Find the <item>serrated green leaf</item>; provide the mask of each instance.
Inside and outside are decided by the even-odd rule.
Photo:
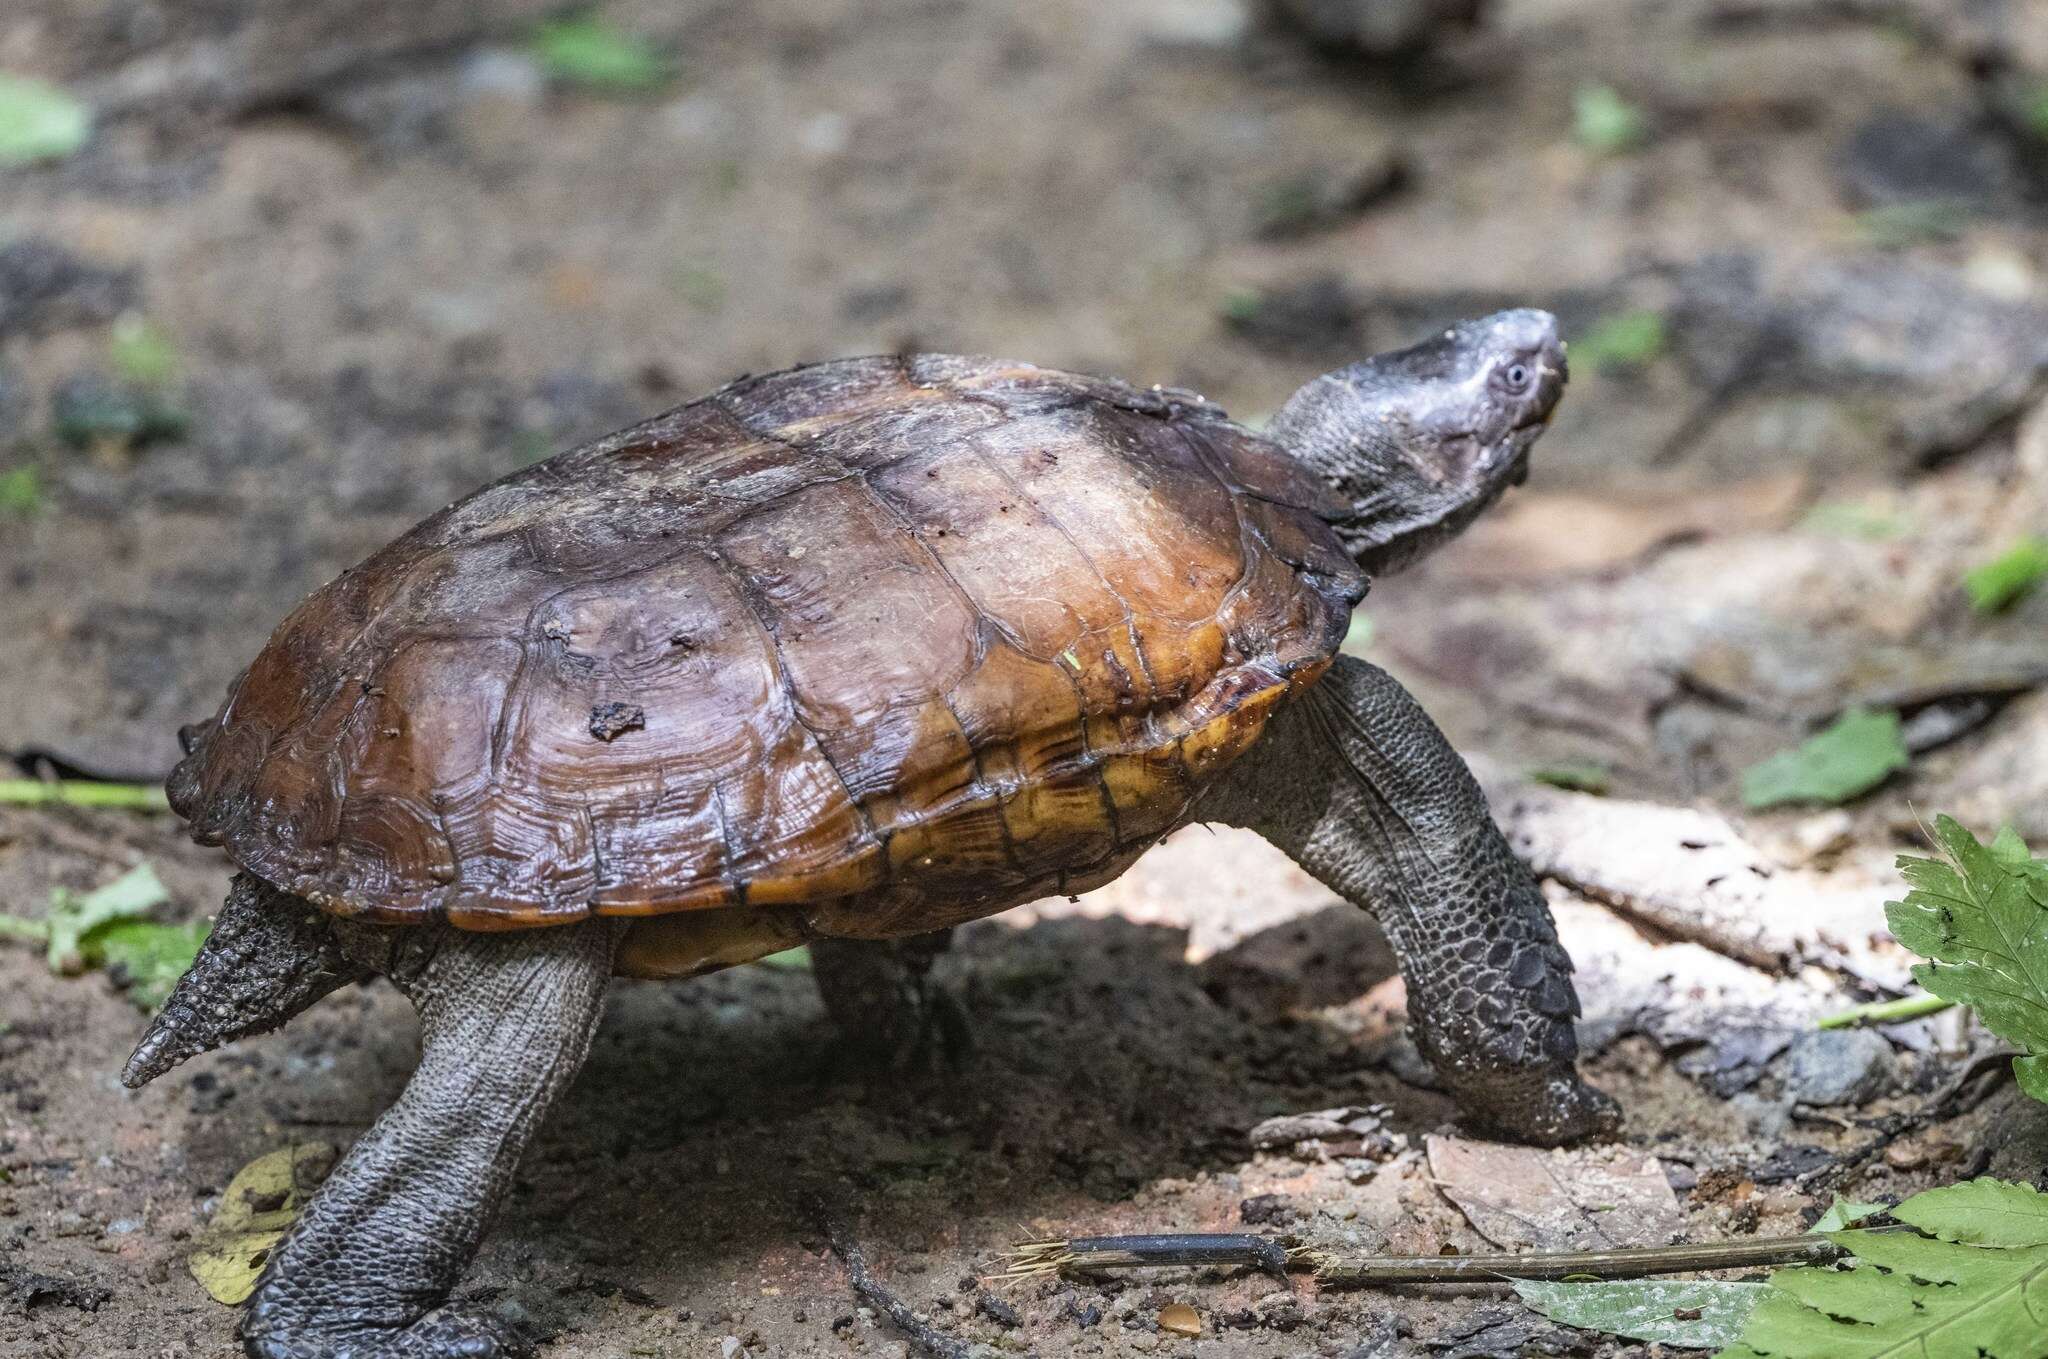
[[[16,167],[64,158],[81,149],[91,135],[92,117],[86,105],[55,86],[42,81],[0,74],[0,167]]]
[[[1903,743],[1898,716],[1893,712],[1850,709],[1828,727],[1794,749],[1781,752],[1748,769],[1742,782],[1743,803],[1752,810],[1803,802],[1837,804],[1850,800],[1882,784],[1891,774],[1911,763]]]
[[[1741,1333],[1751,1311],[1768,1290],[1768,1284],[1710,1281],[1631,1280],[1585,1283],[1514,1281],[1514,1287],[1525,1303],[1552,1320],[1581,1329],[1688,1348],[1711,1348],[1732,1343]]]
[[[2036,859],[2018,857],[2018,836],[2002,836],[1988,848],[1951,817],[1937,817],[1933,835],[1944,858],[1902,856],[1897,863],[1910,889],[1904,899],[1886,904],[1886,921],[1901,945],[1931,961],[1914,968],[1914,977],[1935,996],[1973,1007],[1987,1027],[2034,1059],[2048,1056],[2048,866]],[[2023,1088],[2031,1095],[2042,1086],[2039,1062],[2021,1072]]]
[[[2028,846],[2014,827],[2009,824],[2001,827],[1990,848],[1991,853],[2003,863],[2010,865],[2021,865],[2032,857]]]
[[[1917,1193],[1891,1210],[1892,1216],[1944,1242],[2011,1248],[2048,1245],[2048,1196],[2030,1186],[1982,1176],[1975,1180]]]
[[[1917,1195],[1890,1211],[1895,1216],[1950,1233],[1977,1236],[1981,1245],[1899,1232],[1853,1230],[1827,1234],[1855,1257],[1852,1268],[1795,1267],[1776,1271],[1738,1340],[1716,1359],[1993,1359],[2048,1359],[2048,1243],[2007,1246],[1995,1241],[2032,1242],[2048,1237],[2048,1196],[2021,1185],[1979,1180]]]
[[[1813,1233],[1824,1234],[1845,1230],[1866,1219],[1889,1211],[1888,1206],[1883,1204],[1851,1201],[1836,1195],[1829,1207],[1810,1229]]]
[[[2024,1094],[2037,1101],[2048,1104],[2048,1056],[2025,1056],[2014,1059],[2013,1069],[2019,1087]]]

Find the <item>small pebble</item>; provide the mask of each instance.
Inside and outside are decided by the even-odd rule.
[[[1786,1094],[1796,1102],[1818,1106],[1861,1104],[1882,1093],[1892,1082],[1896,1064],[1890,1044],[1882,1035],[1867,1029],[1810,1030],[1796,1038],[1784,1057]]]

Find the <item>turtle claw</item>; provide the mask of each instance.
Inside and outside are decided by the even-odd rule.
[[[302,1330],[256,1335],[248,1334],[249,1323],[262,1324],[261,1315],[253,1310],[244,1328],[244,1347],[249,1359],[524,1359],[532,1349],[513,1328],[486,1313],[448,1306],[429,1313],[402,1329],[394,1330],[369,1325],[337,1331],[322,1329],[316,1334]]]
[[[1450,1082],[1454,1094],[1479,1128],[1520,1142],[1549,1147],[1612,1139],[1620,1131],[1624,1117],[1615,1099],[1587,1084],[1572,1070],[1531,1081],[1525,1077],[1493,1083],[1482,1089],[1468,1083]]]

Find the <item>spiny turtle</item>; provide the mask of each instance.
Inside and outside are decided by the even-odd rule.
[[[1614,1105],[1577,1076],[1572,972],[1536,884],[1502,839],[1471,776],[1438,730],[1392,677],[1338,650],[1367,582],[1448,539],[1518,478],[1566,380],[1562,346],[1548,314],[1504,312],[1313,380],[1258,435],[1199,396],[993,360],[936,355],[847,359],[754,378],[496,482],[441,511],[311,596],[276,631],[211,720],[191,728],[167,791],[197,840],[223,846],[240,870],[209,941],[131,1057],[122,1079],[138,1087],[191,1055],[276,1026],[343,983],[387,976],[420,1010],[424,1052],[405,1092],[349,1152],[270,1258],[240,1329],[250,1356],[439,1359],[508,1353],[517,1341],[486,1315],[445,1306],[542,1115],[584,1061],[610,977],[686,977],[808,942],[828,1006],[846,1026],[902,1035],[931,933],[1036,898],[1106,883],[1175,827],[1197,820],[1253,828],[1385,926],[1406,978],[1414,1037],[1469,1117],[1507,1135],[1552,1145],[1612,1128]]]

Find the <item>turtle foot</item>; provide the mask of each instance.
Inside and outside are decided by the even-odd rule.
[[[243,1343],[248,1359],[521,1359],[532,1351],[523,1337],[507,1324],[486,1313],[451,1307],[434,1310],[407,1326],[395,1329],[373,1325],[325,1324],[316,1319],[302,1324],[273,1324],[254,1309],[244,1324]]]

